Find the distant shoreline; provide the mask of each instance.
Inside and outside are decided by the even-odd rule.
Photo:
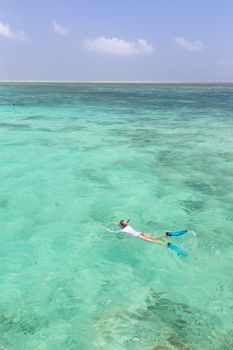
[[[62,83],[79,84],[133,84],[164,85],[180,84],[180,85],[184,84],[191,85],[206,85],[227,84],[233,84],[233,81],[74,81],[50,80],[0,80],[0,83],[52,83],[56,84],[59,83],[64,84]]]

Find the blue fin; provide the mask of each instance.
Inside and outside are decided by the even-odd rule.
[[[184,230],[182,231],[178,231],[170,232],[166,232],[166,235],[169,236],[179,236],[184,234],[188,232],[188,230]]]
[[[169,243],[168,245],[168,249],[169,248],[175,252],[178,256],[180,256],[184,257],[188,255],[188,253],[187,253],[180,248],[173,244]]]

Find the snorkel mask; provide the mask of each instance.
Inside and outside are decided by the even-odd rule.
[[[132,219],[127,219],[129,220],[121,220],[119,224],[117,225],[121,227],[123,227],[121,226],[126,227],[127,226],[128,222]],[[127,224],[125,225],[121,223],[126,222]]]

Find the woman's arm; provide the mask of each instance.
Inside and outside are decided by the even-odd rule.
[[[105,230],[112,233],[118,233],[122,231],[117,231],[111,230],[105,227],[104,228]]]

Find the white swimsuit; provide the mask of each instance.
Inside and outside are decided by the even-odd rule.
[[[130,226],[128,224],[125,228],[120,230],[120,232],[126,233],[131,235],[137,237],[143,233],[137,231]]]

